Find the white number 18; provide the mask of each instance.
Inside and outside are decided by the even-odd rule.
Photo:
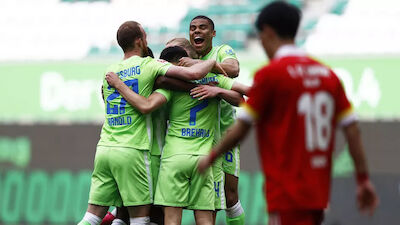
[[[304,115],[305,127],[305,137],[306,149],[310,152],[314,151],[315,149],[319,149],[325,152],[328,148],[329,142],[331,138],[332,132],[331,120],[334,113],[334,101],[330,94],[324,91],[320,91],[312,95],[309,93],[305,93],[301,95],[298,101],[297,107],[298,113]]]

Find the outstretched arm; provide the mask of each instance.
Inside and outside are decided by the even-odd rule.
[[[229,90],[214,86],[208,85],[201,85],[197,87],[192,89],[190,93],[193,97],[198,98],[198,100],[202,100],[208,98],[220,97],[229,103],[235,106],[238,106],[240,102],[244,100],[241,94],[236,91],[232,90]]]
[[[229,128],[227,132],[222,139],[211,151],[209,155],[201,159],[198,165],[198,171],[203,172],[214,163],[215,160],[223,154],[227,152],[234,147],[238,145],[240,141],[244,139],[248,133],[251,127],[251,123],[248,122],[241,119],[237,119],[234,125]]]
[[[238,92],[243,95],[246,95],[247,97],[247,94],[250,88],[250,86],[245,85],[236,81],[233,84],[232,88],[231,89]]]
[[[106,74],[106,79],[109,85],[114,87],[127,101],[130,104],[137,109],[143,114],[147,114],[153,111],[165,103],[167,100],[164,95],[161,94],[156,92],[151,94],[148,98],[146,98],[136,93],[132,90],[124,83],[119,79],[118,75],[112,72],[110,72]]]
[[[363,212],[367,212],[371,216],[377,206],[379,201],[376,193],[374,187],[370,181],[368,175],[368,169],[365,154],[364,148],[362,144],[360,132],[357,122],[353,122],[343,128],[344,133],[349,145],[349,151],[354,163],[355,168],[356,172],[357,184],[357,201],[359,209]]]
[[[176,78],[184,80],[197,80],[202,78],[208,74],[215,66],[217,61],[213,60],[206,60],[199,63],[197,63],[189,67],[173,66],[171,66],[168,70],[165,75],[167,76]]]

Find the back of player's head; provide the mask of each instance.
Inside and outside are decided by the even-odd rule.
[[[147,48],[147,55],[144,55],[144,57],[150,56],[148,57],[154,58],[154,55],[152,50],[148,47]]]
[[[124,52],[131,50],[134,48],[134,41],[140,38],[143,38],[144,35],[142,31],[141,26],[140,24],[134,21],[127,21],[122,24],[119,28],[117,32],[117,41],[120,46]]]
[[[256,27],[259,31],[262,31],[265,25],[270,26],[277,34],[280,38],[287,39],[294,39],[296,35],[298,28],[301,16],[301,11],[295,6],[285,2],[281,1],[275,1],[265,6],[261,11],[257,18],[255,23]]]
[[[174,46],[170,47],[164,48],[160,55],[160,59],[162,59],[172,63],[176,63],[180,61],[178,60],[183,57],[188,57],[188,55],[186,51],[181,47],[177,46]]]
[[[193,46],[191,45],[189,40],[185,38],[173,38],[166,43],[166,47],[177,46],[184,48],[185,50],[191,58],[197,58],[198,56]]]
[[[208,22],[211,26],[211,30],[214,30],[215,28],[215,26],[213,20],[212,20],[208,17],[203,15],[199,15],[195,17],[190,21],[192,22],[193,20],[200,19],[204,19],[208,21]]]

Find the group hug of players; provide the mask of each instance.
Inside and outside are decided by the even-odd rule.
[[[117,40],[124,53],[124,60],[107,67],[102,88],[105,105],[105,119],[96,151],[87,212],[79,225],[118,224],[144,225],[151,224],[181,224],[183,209],[193,210],[196,225],[215,225],[216,212],[225,208],[228,225],[245,225],[245,215],[238,197],[238,182],[240,161],[238,144],[248,132],[252,124],[256,123],[261,164],[267,182],[265,189],[270,217],[269,224],[320,224],[329,198],[331,159],[336,123],[343,127],[355,165],[358,181],[358,201],[361,209],[373,212],[378,202],[373,186],[368,177],[366,162],[354,114],[337,77],[330,69],[307,56],[304,52],[293,45],[300,18],[299,9],[284,2],[276,1],[266,6],[258,16],[256,24],[263,47],[271,62],[256,73],[253,86],[250,88],[233,80],[239,73],[239,63],[233,50],[229,45],[212,46],[212,39],[216,34],[213,21],[205,16],[197,16],[191,20],[189,31],[190,41],[180,37],[170,41],[160,55],[160,60],[153,59],[147,45],[146,34],[141,25],[133,21],[124,22],[117,31]],[[241,103],[244,109],[235,123],[235,111],[232,106]],[[116,214],[110,214],[103,220],[110,206],[117,206]],[[247,101],[243,101],[243,94],[249,97]]]

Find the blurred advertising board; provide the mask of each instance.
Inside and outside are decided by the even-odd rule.
[[[97,125],[82,124],[60,125],[10,125],[0,125],[0,224],[76,224],[82,217],[86,209],[96,145],[99,138],[101,126]],[[400,143],[398,136],[400,132],[400,122],[362,122],[361,127],[372,179],[380,196],[380,205],[374,217],[370,218],[357,212],[355,201],[355,184],[353,176],[354,172],[351,160],[342,136],[338,135],[332,173],[334,177],[330,207],[327,211],[325,225],[367,225],[396,224],[400,219],[400,214],[396,213],[400,207],[400,165],[398,161],[400,154],[398,150]],[[265,180],[259,170],[258,156],[254,132],[241,144],[241,169],[239,183],[240,200],[246,212],[247,225],[262,225],[267,221],[266,206],[262,189]],[[182,225],[194,225],[193,214],[185,210]],[[224,212],[220,212],[217,221],[218,225],[225,224]]]
[[[82,123],[91,122],[103,122],[103,102],[101,98],[100,91],[105,70],[109,62],[73,61],[75,62],[23,63],[0,64],[0,72],[3,84],[0,90],[0,95],[7,101],[0,106],[0,123],[49,122],[61,123],[65,121]],[[394,104],[400,94],[400,90],[397,86],[400,81],[400,58],[357,58],[325,59],[324,62],[333,67],[343,82],[349,98],[351,99],[357,112],[362,119],[385,119],[400,118],[400,104]],[[241,60],[241,72],[240,81],[251,85],[253,72],[262,65],[264,61],[258,60]]]

